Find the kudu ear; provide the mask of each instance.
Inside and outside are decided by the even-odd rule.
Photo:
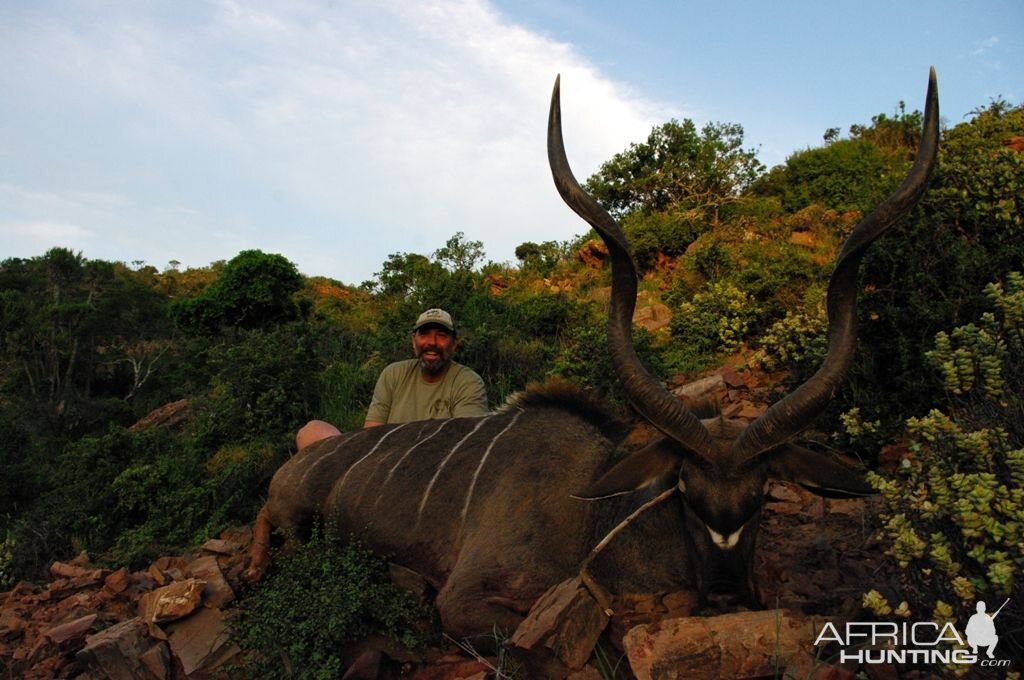
[[[594,500],[625,494],[646,487],[663,475],[677,471],[682,459],[679,450],[679,446],[665,437],[658,440],[624,459],[607,472],[596,482],[583,492],[572,496],[579,499]]]
[[[819,496],[834,498],[846,498],[872,495],[877,492],[867,483],[862,473],[819,453],[791,443],[786,443],[767,456],[768,474],[773,478],[797,483]]]

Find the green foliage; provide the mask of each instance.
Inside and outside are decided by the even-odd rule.
[[[605,320],[591,317],[574,324],[568,329],[565,341],[554,361],[550,374],[562,377],[584,387],[593,389],[616,403],[625,404],[627,400],[625,393],[617,381],[608,348]],[[660,353],[654,347],[652,335],[641,327],[635,327],[633,335],[637,354],[641,362],[653,376],[659,379],[666,377],[666,367]]]
[[[358,364],[343,359],[329,364],[319,375],[319,393],[321,397],[319,413],[322,419],[333,424],[344,432],[362,427],[377,378],[383,366],[372,360]]]
[[[236,676],[256,679],[288,677],[307,679],[333,679],[343,676],[341,651],[346,644],[370,635],[386,635],[413,649],[427,640],[421,623],[430,620],[429,613],[408,593],[399,590],[389,581],[386,564],[355,540],[343,545],[332,532],[317,529],[309,541],[295,546],[293,553],[276,556],[273,561],[273,571],[266,582],[240,604],[239,613],[229,624],[232,637],[245,652],[243,660],[233,672]]]
[[[743,191],[763,170],[754,150],[743,149],[743,127],[735,124],[708,123],[699,133],[693,121],[686,119],[681,123],[674,120],[654,128],[645,143],[635,144],[603,164],[598,172],[587,181],[586,189],[614,215],[620,217],[632,211],[651,213],[697,210],[707,220],[717,224],[720,208],[739,199]]]
[[[981,323],[957,327],[952,334],[939,333],[927,360],[942,376],[949,400],[943,410],[934,409],[924,416],[906,421],[912,438],[909,451],[895,475],[872,474],[869,478],[885,499],[883,518],[889,553],[901,567],[904,591],[899,595],[916,611],[925,612],[958,601],[967,607],[980,598],[990,602],[1006,597],[1020,598],[1024,584],[1024,402],[1021,389],[1024,379],[1024,277],[1011,272],[1004,283],[987,286],[986,295],[995,310],[982,315]]]
[[[560,262],[566,259],[569,254],[569,242],[561,243],[554,241],[546,241],[539,244],[527,241],[516,247],[515,255],[520,262],[522,271],[534,273],[540,276],[549,276]]]
[[[905,414],[921,415],[930,408],[931,395],[942,386],[924,363],[923,352],[938,331],[978,318],[987,301],[980,292],[993,273],[1024,268],[1024,205],[1020,204],[1024,182],[1024,155],[1003,147],[1003,142],[1013,135],[1024,135],[1024,108],[994,107],[944,133],[938,164],[929,189],[918,209],[868,252],[862,265],[864,288],[860,303],[860,349],[840,398],[839,411],[855,406],[876,411],[883,421],[883,430],[891,436],[901,428]]]
[[[298,318],[301,312],[292,296],[302,288],[303,280],[295,265],[280,255],[264,253],[258,250],[247,250],[240,253],[226,264],[219,277],[197,297],[178,301],[172,308],[172,313],[179,326],[193,334],[210,334],[225,326],[246,329],[262,328]]]
[[[688,354],[695,359],[705,357],[709,360],[720,353],[727,353],[737,349],[745,336],[752,322],[760,313],[756,302],[747,294],[730,282],[712,282],[703,290],[695,294],[691,300],[681,303],[673,312],[670,328],[677,347],[685,347]]]
[[[905,160],[886,153],[866,139],[839,140],[827,146],[798,152],[788,158],[785,165],[785,178],[780,199],[785,210],[795,211],[805,206],[815,203],[840,211],[857,210],[863,212],[869,210],[895,186],[907,168]],[[759,189],[764,193],[768,190],[766,186]]]
[[[482,262],[484,255],[483,243],[479,241],[467,241],[463,232],[458,232],[447,240],[445,246],[435,251],[433,256],[435,261],[451,271],[473,271]]]
[[[197,400],[194,409],[197,422],[197,435],[213,447],[233,441],[243,441],[258,433],[281,435],[296,429],[296,423],[303,423],[313,415],[318,400],[317,387],[318,366],[309,328],[303,323],[298,322],[267,330],[240,331],[237,343],[218,345],[208,352],[208,368],[213,374],[208,394]]]
[[[660,212],[633,212],[623,218],[622,225],[628,240],[638,267],[642,270],[649,269],[654,263],[659,253],[670,256],[680,256],[694,240],[708,229],[708,225],[699,217],[690,212],[667,210]]]
[[[795,368],[800,375],[807,376],[820,365],[827,351],[827,323],[823,295],[819,295],[816,303],[796,310],[788,310],[783,318],[774,323],[764,332],[759,335],[759,348],[758,359],[761,366],[767,370],[777,370],[784,367]]]

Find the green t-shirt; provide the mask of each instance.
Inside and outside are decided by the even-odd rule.
[[[411,359],[390,364],[383,370],[376,384],[366,418],[367,422],[400,423],[423,420],[486,415],[488,413],[486,391],[481,377],[467,367],[452,361],[443,379],[435,383],[429,383],[423,379],[418,359]]]

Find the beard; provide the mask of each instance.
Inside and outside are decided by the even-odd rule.
[[[450,363],[450,356],[446,356],[443,352],[435,348],[426,348],[418,353],[418,357],[421,369],[425,373],[432,376],[437,376],[444,372]],[[434,351],[437,355],[429,358],[423,355],[428,351]]]

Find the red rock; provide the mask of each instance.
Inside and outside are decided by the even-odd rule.
[[[151,676],[157,680],[167,680],[171,675],[171,670],[170,655],[167,645],[163,643],[158,643],[153,645],[145,652],[139,656],[139,664],[148,671]]]
[[[526,618],[517,628],[511,640],[518,647],[532,651],[550,650],[556,658],[571,669],[580,669],[589,658],[598,639],[608,623],[608,618],[594,598],[581,584],[579,577],[555,585],[537,600]]]
[[[212,674],[241,650],[231,642],[225,626],[223,613],[218,609],[200,608],[191,616],[168,624],[169,642],[172,652],[181,664],[184,674],[189,675],[201,671],[206,675]]]
[[[128,586],[130,582],[130,576],[127,568],[122,568],[109,574],[104,580],[104,589],[115,594],[123,592]]]
[[[147,593],[139,601],[139,616],[145,623],[159,623],[175,620],[191,614],[199,605],[205,585],[204,581],[197,579],[190,579],[185,581],[179,581]]]
[[[224,577],[221,571],[216,557],[211,555],[199,558],[188,565],[186,571],[192,576],[205,582],[203,593],[204,605],[210,607],[222,607],[235,599],[235,593]]]
[[[218,539],[212,539],[204,543],[201,549],[202,551],[219,555],[232,555],[242,551],[242,546],[234,542]]]
[[[773,677],[778,668],[793,668],[797,677],[807,677],[813,663],[814,626],[811,619],[789,612],[771,610],[729,614],[713,617],[695,617],[665,620],[655,624],[639,626],[628,632],[623,641],[631,667],[639,680],[668,680],[678,678],[714,678]]]
[[[46,631],[43,636],[58,646],[75,637],[84,637],[98,617],[96,614],[90,614],[73,620],[67,623],[61,624]]]
[[[163,643],[155,643],[146,634],[146,626],[140,618],[136,617],[115,625],[87,638],[85,646],[76,655],[77,662],[96,677],[109,678],[116,680],[133,680],[139,678],[149,678],[147,671],[148,666],[142,662],[142,658],[154,647],[164,647]]]
[[[489,670],[489,666],[477,661],[462,660],[457,662],[430,666],[418,669],[411,675],[410,680],[465,680],[480,672],[485,672]]]

